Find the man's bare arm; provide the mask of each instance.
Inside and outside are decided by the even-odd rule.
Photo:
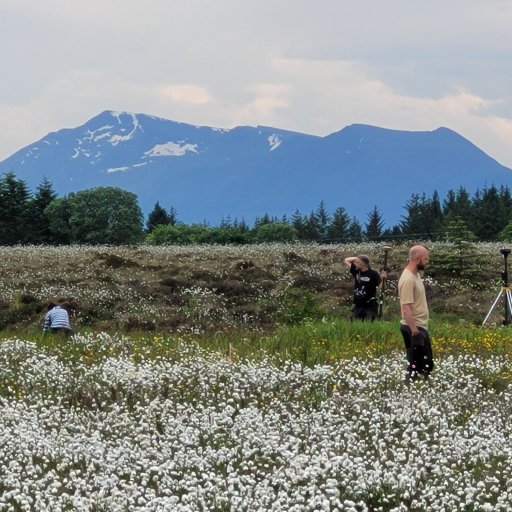
[[[413,336],[418,334],[419,330],[414,320],[412,312],[412,304],[403,304],[401,305],[402,313],[403,317],[410,329]]]

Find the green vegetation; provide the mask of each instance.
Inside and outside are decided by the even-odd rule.
[[[388,253],[389,275],[382,320],[371,324],[349,321],[353,281],[342,261],[348,254],[368,253],[375,269],[383,264],[382,244],[372,243],[357,245],[280,244],[243,246],[129,247],[91,246],[21,246],[0,248],[0,326],[5,336],[19,334],[38,343],[49,343],[49,339],[41,340],[41,324],[49,300],[66,299],[74,309],[72,320],[75,330],[82,333],[94,332],[125,333],[137,341],[137,349],[149,357],[161,356],[180,339],[237,358],[255,357],[259,354],[283,359],[290,358],[308,365],[353,357],[384,355],[402,347],[397,329],[398,311],[396,288],[398,276],[405,263],[409,245],[394,245]],[[500,355],[509,353],[510,327],[501,327],[503,308],[499,304],[489,321],[494,327],[479,327],[501,287],[502,258],[497,244],[431,243],[431,264],[424,277],[433,318],[432,332],[438,354],[474,353]]]
[[[404,206],[405,213],[399,223],[391,227],[385,227],[386,222],[377,205],[368,213],[364,225],[340,206],[331,214],[322,200],[314,212],[304,215],[297,209],[291,217],[277,218],[266,213],[255,221],[251,228],[244,220],[224,218],[219,226],[211,227],[206,221],[202,224],[186,224],[180,221],[175,208],[165,209],[158,200],[147,218],[143,231],[143,217],[135,194],[113,187],[98,187],[58,197],[48,179],[43,179],[33,196],[24,181],[16,178],[13,173],[6,173],[0,179],[0,245],[25,244],[135,244],[145,241],[147,245],[245,244],[278,242],[359,243],[363,241],[438,240],[457,242],[490,241],[497,240],[510,241],[512,230],[512,195],[509,188],[493,186],[476,191],[473,197],[461,186],[457,191],[449,190],[443,202],[436,191],[432,196],[413,194]]]
[[[135,363],[146,361],[179,360],[185,350],[187,354],[208,352],[236,361],[271,359],[277,363],[292,361],[311,367],[317,364],[330,364],[354,358],[372,361],[402,352],[402,341],[396,322],[384,321],[372,323],[354,322],[344,319],[307,320],[295,325],[282,325],[272,331],[264,332],[236,330],[211,333],[152,333],[141,330],[122,335],[122,341],[117,344],[105,345],[97,344],[93,350],[74,343],[68,343],[64,337],[42,334],[34,330],[23,333],[24,339],[32,342],[40,349],[65,361],[85,361],[91,364],[98,364],[110,357],[127,357]],[[484,358],[512,358],[512,346],[510,342],[512,327],[496,326],[489,327],[441,322],[434,319],[432,323],[432,336],[436,359],[463,355]],[[0,337],[7,339],[12,338],[12,332],[4,331]],[[502,377],[505,384],[512,382],[512,374]]]
[[[383,319],[370,323],[348,321],[353,283],[341,260],[349,254],[368,253],[374,268],[382,265],[383,245],[376,243],[342,245],[276,244],[241,246],[28,246],[0,247],[0,405],[0,435],[9,441],[0,445],[0,510],[76,510],[175,509],[182,503],[192,510],[262,510],[279,509],[374,510],[511,510],[512,451],[506,441],[510,435],[511,327],[503,327],[497,310],[489,327],[479,326],[501,286],[502,257],[497,244],[467,244],[430,242],[432,262],[424,277],[433,316],[431,327],[436,367],[431,379],[404,386],[404,353],[398,328],[397,279],[406,259],[409,245],[393,244],[388,257],[389,277]],[[63,297],[73,305],[76,334],[70,338],[41,334],[41,322],[47,300]]]

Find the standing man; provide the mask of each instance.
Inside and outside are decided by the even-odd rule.
[[[428,329],[429,313],[424,284],[419,272],[425,268],[429,261],[428,251],[424,246],[416,245],[410,249],[408,262],[399,279],[398,288],[401,310],[400,330],[403,337],[407,356],[408,366],[406,378],[407,383],[416,380],[420,374],[427,378],[434,366],[431,341]]]
[[[376,290],[382,280],[378,272],[370,268],[369,256],[363,255],[344,258],[344,263],[350,268],[350,272],[354,278],[354,294],[353,303],[354,305],[352,310],[351,319],[357,319],[373,321],[377,317],[378,311],[378,302],[376,296]]]

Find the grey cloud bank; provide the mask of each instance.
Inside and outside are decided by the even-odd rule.
[[[229,128],[238,125],[264,125],[324,136],[354,122],[405,130],[431,130],[443,125],[459,132],[504,165],[512,166],[509,144],[512,139],[512,41],[508,35],[512,20],[512,4],[504,0],[456,0],[448,3],[437,0],[428,2],[397,0],[393,2],[329,0],[319,2],[283,0],[267,2],[223,0],[212,2],[193,0],[185,2],[157,0],[148,3],[131,0],[49,1],[0,1],[0,55],[5,69],[0,85],[0,112],[4,128],[0,143],[0,160],[51,131],[76,126],[106,109],[141,112],[188,123]]]

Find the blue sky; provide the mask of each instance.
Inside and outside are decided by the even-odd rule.
[[[4,128],[0,140],[0,161],[52,131],[77,126],[106,109],[143,113],[183,122],[225,128],[241,125],[264,125],[324,136],[356,122],[402,130],[433,130],[442,125],[455,130],[503,164],[512,167],[512,2],[508,0],[270,0],[148,0],[0,0],[0,55],[3,68],[0,83],[0,116]]]

